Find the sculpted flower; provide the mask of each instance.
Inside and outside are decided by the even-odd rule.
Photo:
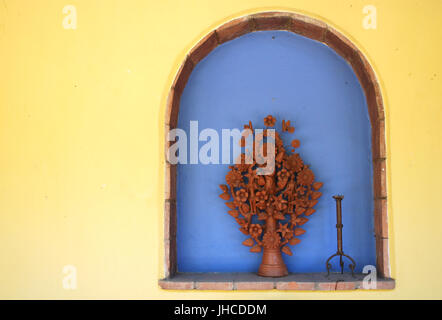
[[[231,170],[226,176],[226,183],[234,187],[238,187],[239,185],[242,181],[242,176],[238,171],[234,170]]]
[[[305,195],[305,194],[307,190],[308,189],[304,186],[299,186],[296,190],[296,192],[300,195]]]
[[[249,213],[250,209],[249,205],[246,203],[242,203],[239,208],[240,208],[241,213]]]
[[[261,202],[258,202],[257,207],[262,210],[265,210],[266,209],[268,205],[267,202],[263,201],[259,201]]]
[[[281,193],[279,196],[274,198],[274,202],[276,206],[276,208],[280,211],[285,211],[287,208],[287,201],[283,199],[283,195]]]
[[[299,173],[297,178],[299,183],[305,186],[310,185],[314,182],[314,175],[312,171],[308,168],[305,168]]]
[[[285,188],[288,181],[290,177],[290,172],[284,168],[277,173],[277,184],[278,188],[282,190],[283,189]]]
[[[300,154],[291,154],[285,163],[288,170],[289,169],[291,171],[297,172],[301,171],[304,165],[303,161],[299,155]]]
[[[265,118],[264,117],[264,122],[265,126],[270,127],[271,127],[275,126],[276,122],[276,120],[273,116],[269,115]]]
[[[263,237],[263,244],[265,248],[279,248],[280,246],[280,236],[275,232],[266,232]]]
[[[285,169],[283,169],[277,173],[278,178],[281,180],[287,180],[290,176],[290,172]]]
[[[238,199],[242,202],[246,202],[248,199],[248,193],[245,189],[241,189],[237,191],[236,190],[236,195],[237,199]]]
[[[262,228],[260,224],[251,224],[249,228],[249,232],[252,237],[256,238],[260,236],[262,232]]]
[[[294,148],[299,148],[300,146],[300,141],[296,139],[291,142],[291,146]]]
[[[265,202],[268,198],[268,196],[265,190],[263,190],[258,192],[257,191],[256,196],[258,201],[261,202]]]
[[[237,199],[234,199],[233,202],[233,206],[236,208],[240,208],[240,207],[242,203],[242,202]]]
[[[279,224],[279,229],[278,227],[277,232],[280,232],[282,236],[283,237],[288,240],[290,240],[293,236],[293,231],[288,227],[288,223],[284,224]]]

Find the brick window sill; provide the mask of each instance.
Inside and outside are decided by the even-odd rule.
[[[346,274],[332,273],[328,278],[326,273],[313,273],[293,274],[280,278],[267,278],[261,277],[253,273],[178,273],[174,276],[169,278],[159,280],[159,285],[162,289],[171,290],[274,290],[296,290],[319,291],[352,290],[360,289],[365,290],[391,290],[395,288],[395,280],[390,278],[378,278],[376,289],[365,289],[362,284],[365,274],[355,274],[353,278],[350,274]]]

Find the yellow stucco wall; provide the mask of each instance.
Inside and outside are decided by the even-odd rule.
[[[159,1],[131,0],[86,0],[58,1],[0,0],[0,13],[0,298],[135,298],[139,299],[208,298],[230,299],[357,298],[442,298],[441,249],[442,238],[441,171],[442,75],[441,49],[442,27],[442,1],[381,0],[240,0],[163,0]],[[380,79],[386,106],[390,240],[392,276],[398,280],[394,291],[366,292],[192,292],[162,291],[156,283],[163,274],[163,164],[163,145],[165,102],[169,87],[180,64],[189,49],[204,35],[219,25],[235,17],[254,12],[279,9],[299,12],[321,19],[344,33],[367,55]],[[62,28],[63,7],[69,4],[76,6],[79,24],[75,31]],[[366,30],[362,27],[363,7],[369,3],[377,7],[377,30]],[[63,265],[76,265],[78,286],[75,291],[62,288]]]

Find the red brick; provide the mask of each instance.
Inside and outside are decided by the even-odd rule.
[[[195,285],[195,289],[202,290],[233,290],[233,282],[231,281],[229,282],[196,282]]]
[[[295,14],[292,15],[290,30],[296,33],[312,39],[324,42],[324,37],[326,32],[327,26],[324,22],[305,16]]]
[[[177,166],[175,165],[170,164],[166,162],[165,167],[165,200],[175,200],[176,198],[176,184]]]
[[[378,110],[376,98],[373,87],[369,85],[368,89],[364,89],[364,91],[366,98],[368,112],[371,125],[372,128],[374,128],[377,122],[378,118],[378,113],[377,108]],[[376,132],[372,132],[372,140],[373,142],[375,137],[374,134]]]
[[[164,155],[166,163],[168,162],[168,153],[169,147],[171,144],[172,143],[168,141],[168,135],[170,128],[171,127],[167,124],[165,124],[164,131]]]
[[[383,198],[387,197],[387,191],[386,170],[386,160],[384,159],[374,159],[373,164],[373,170],[374,194],[376,198]]]
[[[174,129],[173,127],[169,125],[165,125],[165,134],[164,155],[166,163],[173,164],[171,161],[175,159],[171,157],[173,156],[173,152],[170,148],[176,143],[178,139],[176,138],[177,137],[171,136],[171,141],[169,141],[169,132]]]
[[[376,79],[371,84],[368,89],[364,89],[367,99],[367,106],[369,110],[370,118],[373,126],[378,121],[385,118],[384,112],[383,103],[380,87]],[[368,72],[373,69],[370,67],[368,67]],[[368,73],[369,79],[371,77]]]
[[[367,105],[369,112],[371,121],[373,127],[379,119],[384,119],[385,117],[384,112],[383,101],[380,87],[376,77],[372,68],[366,59],[364,57],[364,63],[366,70],[366,77],[369,81],[369,85],[364,85],[364,91],[366,95],[367,101]]]
[[[375,237],[376,245],[376,271],[378,274],[378,276],[383,276],[379,273],[382,273],[384,270],[384,263],[383,265],[384,260],[383,258],[384,252],[383,254],[384,249],[382,245],[382,239],[377,237]]]
[[[327,291],[332,290],[336,290],[336,282],[321,282],[317,283],[318,290],[322,290]]]
[[[171,128],[175,128],[177,127],[179,111],[180,107],[180,97],[175,89],[172,88],[169,92],[169,95],[167,100],[166,113],[166,124],[170,126]]]
[[[218,42],[216,33],[217,32],[213,31],[207,35],[202,39],[199,41],[197,45],[193,48],[189,54],[189,56],[194,65],[198,64],[201,60],[205,57],[214,49],[218,46]]]
[[[392,278],[391,280],[385,281],[377,281],[376,285],[376,289],[379,290],[391,290],[395,288],[395,282]]]
[[[388,238],[388,229],[387,208],[387,199],[375,199],[375,210],[374,214],[375,220],[375,235],[381,238]]]
[[[315,282],[297,282],[291,281],[293,282],[277,282],[276,285],[276,289],[279,290],[315,290]]]
[[[380,82],[376,82],[374,86],[376,98],[376,102],[378,119],[385,119],[385,115],[384,106],[381,89],[379,83]]]
[[[356,46],[352,42],[339,32],[331,27],[327,27],[327,29],[325,32],[325,36],[324,40],[326,44],[334,50],[345,59],[349,61],[354,58],[357,54],[358,50]]]
[[[376,237],[376,250],[377,264],[376,269],[377,267],[377,273],[378,277],[382,277],[386,278],[390,277],[389,259],[388,244],[388,239]]]
[[[220,44],[226,42],[250,32],[252,28],[251,21],[249,17],[244,17],[235,19],[224,24],[217,29],[216,30],[217,37]]]
[[[236,290],[270,290],[274,289],[274,282],[235,282],[235,286]]]
[[[374,89],[378,85],[378,81],[374,71],[371,65],[366,57],[362,52],[358,50],[357,53],[359,55],[359,59],[363,62],[367,76],[371,84],[372,83],[374,87]],[[375,93],[376,95],[376,90]]]
[[[258,31],[269,30],[290,30],[290,17],[287,13],[277,12],[263,12],[265,13],[252,14],[251,18],[254,24],[254,29]]]
[[[376,95],[375,87],[376,83],[376,78],[372,69],[370,65],[364,55],[359,51],[358,51],[356,55],[349,61],[351,64],[354,71],[357,76],[364,91],[366,96],[368,108],[369,113],[372,124],[373,125],[378,118],[378,103]]]
[[[175,95],[173,99],[180,98],[183,91],[192,72],[194,67],[193,63],[189,57],[186,57],[186,59],[180,67],[174,81],[172,87],[175,91]]]
[[[166,164],[170,164],[169,160],[172,155],[171,153],[170,155],[170,147],[176,142],[176,138],[171,141],[168,140],[168,135],[170,130],[172,130],[169,125],[165,125],[165,138],[164,151],[164,155],[166,163]],[[168,174],[166,171],[166,175]],[[167,190],[167,187],[166,188]]]
[[[168,95],[166,105],[165,122],[167,126],[170,122],[171,114],[173,110],[172,104],[173,102],[174,91],[173,88],[171,88]],[[166,133],[167,135],[167,132]]]
[[[342,282],[338,281],[336,284],[336,290],[355,290],[357,287],[357,283],[353,281],[351,282]]]
[[[386,151],[385,130],[385,120],[383,119],[379,119],[372,127],[373,143],[372,141],[373,147],[373,158],[375,159],[382,158],[386,158]]]
[[[168,240],[164,240],[165,255],[164,266],[165,277],[167,278],[171,277],[175,275],[177,271],[176,256],[176,241],[175,239],[172,239]]]
[[[167,200],[165,201],[164,222],[164,239],[167,240],[171,239],[175,239],[176,235],[176,227],[177,229],[176,220],[176,201],[171,200]]]
[[[159,285],[162,289],[171,290],[187,290],[194,289],[194,282],[191,281],[187,282],[183,282],[169,281],[159,280]]]

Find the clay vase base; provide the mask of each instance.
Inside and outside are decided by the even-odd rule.
[[[280,265],[274,266],[276,265],[263,265],[262,263],[258,271],[258,276],[265,277],[283,277],[288,275],[288,273],[287,269],[284,264],[283,268],[282,269]]]
[[[262,261],[258,271],[258,275],[264,277],[283,277],[288,275],[288,271],[284,262],[281,255],[281,251],[278,249],[264,249]]]

